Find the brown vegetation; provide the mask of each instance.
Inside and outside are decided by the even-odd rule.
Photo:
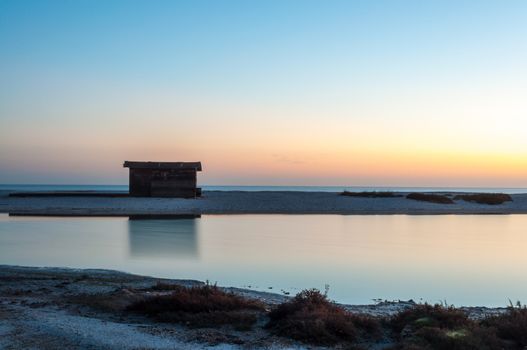
[[[362,335],[373,335],[378,334],[381,325],[375,318],[351,314],[341,307],[329,301],[325,294],[313,289],[303,291],[295,296],[292,300],[281,304],[269,313],[270,320],[267,327],[277,334],[307,343],[321,345],[333,345],[340,342],[352,342]]]
[[[243,329],[249,328],[256,322],[258,313],[264,311],[264,305],[256,300],[248,299],[232,293],[228,293],[215,286],[207,285],[195,287],[170,286],[170,293],[146,297],[139,301],[132,303],[127,309],[132,312],[148,316],[164,322],[173,322],[182,323],[192,327],[208,327],[226,325],[231,325]]]
[[[440,305],[433,305],[423,304],[402,312],[391,319],[390,323],[395,332],[398,339],[397,344],[393,349],[429,349],[448,350],[452,349],[465,350],[494,350],[503,349],[502,342],[497,336],[494,328],[482,327],[475,321],[469,319],[465,313],[457,309]]]
[[[453,198],[456,200],[462,200],[481,204],[496,205],[502,204],[508,201],[512,201],[512,197],[510,195],[501,193],[482,193],[478,194],[465,194],[457,195]]]
[[[124,316],[129,312],[150,317],[156,321],[180,323],[190,327],[218,327],[229,325],[238,330],[250,330],[257,320],[267,320],[266,328],[273,334],[308,344],[355,349],[380,343],[391,344],[391,350],[451,349],[458,350],[512,350],[527,348],[527,307],[516,304],[502,314],[481,320],[470,319],[465,312],[452,306],[419,304],[390,318],[385,318],[354,314],[329,300],[326,295],[317,290],[304,290],[293,298],[276,306],[269,312],[261,302],[223,291],[216,286],[206,285],[194,287],[185,287],[174,284],[159,283],[151,288],[138,290],[123,289],[107,294],[82,295],[70,301],[102,311],[116,313]],[[145,292],[153,294],[145,296]]]
[[[408,324],[418,328],[425,327],[435,327],[439,326],[443,328],[447,328],[451,329],[464,326],[468,324],[468,318],[465,313],[452,307],[446,307],[438,305],[423,304],[402,312],[395,316],[391,321],[392,327],[398,332],[402,331]]]
[[[375,198],[391,198],[402,197],[402,195],[397,194],[393,192],[385,191],[370,191],[356,192],[344,191],[340,193],[340,195],[345,196],[354,197]]]
[[[453,204],[454,202],[452,199],[445,195],[435,194],[430,194],[420,193],[414,192],[416,193],[411,193],[406,196],[406,198],[419,201],[423,201],[440,204]]]
[[[501,315],[488,318],[481,323],[486,326],[495,328],[499,337],[508,341],[515,343],[519,348],[523,348],[527,347],[527,308],[518,302],[516,306],[512,305],[508,308],[508,312]]]

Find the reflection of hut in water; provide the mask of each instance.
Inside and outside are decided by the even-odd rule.
[[[130,256],[142,258],[198,258],[198,252],[196,219],[180,219],[178,220],[128,220],[128,229]]]

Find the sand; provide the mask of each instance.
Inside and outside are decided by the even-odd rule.
[[[146,198],[62,197],[9,197],[0,194],[0,212],[9,213],[44,215],[139,215],[228,214],[337,214],[356,215],[381,214],[527,214],[527,194],[512,194],[513,201],[498,205],[487,205],[458,201],[454,204],[439,204],[410,200],[403,197],[391,198],[363,198],[339,196],[338,193],[324,192],[307,192],[267,191],[263,192],[223,191],[205,191],[202,197],[196,199]]]
[[[109,293],[119,290],[151,287],[160,279],[138,276],[107,270],[87,270],[56,268],[34,268],[0,265],[0,349],[168,349],[247,349],[247,343],[262,341],[262,346],[253,347],[269,349],[300,348],[295,346],[290,347],[279,342],[275,345],[273,340],[261,340],[259,334],[240,335],[238,331],[233,333],[212,329],[191,329],[175,324],[157,324],[144,319],[127,319],[83,306],[72,301],[73,298],[88,294]],[[189,285],[202,284],[203,282],[183,280],[163,280],[174,284]]]
[[[80,296],[104,293],[106,295],[118,291],[130,292],[154,286],[160,279],[107,270],[27,267],[0,265],[0,349],[205,349],[302,349],[307,347],[283,338],[273,336],[260,327],[256,327],[251,331],[236,331],[232,329],[194,329],[175,324],[157,323],[145,319],[112,314],[88,307],[78,302]],[[353,312],[385,317],[416,305],[410,301],[405,302],[387,302],[371,305],[342,305]],[[225,288],[246,297],[258,299],[271,306],[290,298],[283,295],[232,288]],[[505,309],[479,307],[463,308],[471,318],[479,318],[503,312]],[[204,283],[191,280],[171,280],[163,279],[163,282],[189,286]],[[309,349],[318,349],[311,345]]]

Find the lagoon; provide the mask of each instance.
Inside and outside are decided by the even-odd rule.
[[[329,296],[336,301],[349,304],[370,304],[375,299],[444,302],[458,306],[505,306],[509,299],[527,301],[527,281],[523,276],[527,264],[526,245],[527,215],[364,215],[205,215],[197,219],[165,220],[130,220],[126,218],[80,218],[12,217],[0,213],[0,264],[112,269],[159,277],[206,280],[222,285],[280,293],[295,293],[305,288],[329,288]]]

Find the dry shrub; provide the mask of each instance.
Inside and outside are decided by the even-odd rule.
[[[194,287],[172,286],[170,294],[165,294],[146,297],[134,303],[127,308],[129,311],[148,316],[160,321],[182,323],[192,327],[210,327],[230,324],[240,329],[248,329],[256,322],[258,313],[262,312],[265,308],[261,302],[222,291],[219,287],[208,285]]]
[[[377,320],[370,317],[351,314],[341,307],[328,300],[326,295],[315,289],[301,291],[291,300],[277,306],[269,315],[270,320],[267,327],[277,334],[307,343],[321,345],[333,345],[340,342],[353,342],[361,335],[377,335],[381,327]]]
[[[486,326],[495,328],[499,337],[505,340],[513,342],[522,348],[527,347],[527,310],[526,306],[522,306],[519,302],[515,306],[511,304],[506,313],[488,318],[481,323]]]
[[[481,349],[486,350],[503,349],[501,342],[497,337],[495,329],[491,327],[482,327],[474,321],[470,320],[464,312],[453,307],[447,307],[440,305],[435,305],[423,304],[404,311],[398,314],[391,319],[391,326],[402,340],[396,348],[401,349],[475,350]]]
[[[389,198],[402,197],[402,195],[397,194],[393,192],[385,191],[372,191],[356,192],[344,191],[340,193],[340,195],[345,196],[353,197],[374,198]]]
[[[467,316],[464,312],[453,307],[448,307],[441,305],[420,304],[409,309],[405,310],[394,316],[391,320],[391,325],[395,331],[399,332],[409,325],[415,328],[430,327],[437,327],[449,329],[452,329],[466,326],[471,323]]]
[[[512,201],[512,197],[510,195],[501,193],[483,193],[479,194],[467,194],[457,195],[453,198],[456,200],[462,200],[470,202],[473,202],[481,204],[496,205],[502,204],[508,201]]]
[[[414,192],[416,193],[411,193],[406,196],[406,198],[419,201],[423,201],[428,202],[440,204],[454,204],[454,201],[452,199],[445,195],[435,194],[430,194],[420,193]]]
[[[444,329],[436,327],[424,327],[416,331],[413,336],[403,341],[403,344],[419,345],[423,349],[448,350],[496,350],[503,349],[502,343],[497,337],[494,329],[480,327],[474,323],[463,328],[452,330]]]

